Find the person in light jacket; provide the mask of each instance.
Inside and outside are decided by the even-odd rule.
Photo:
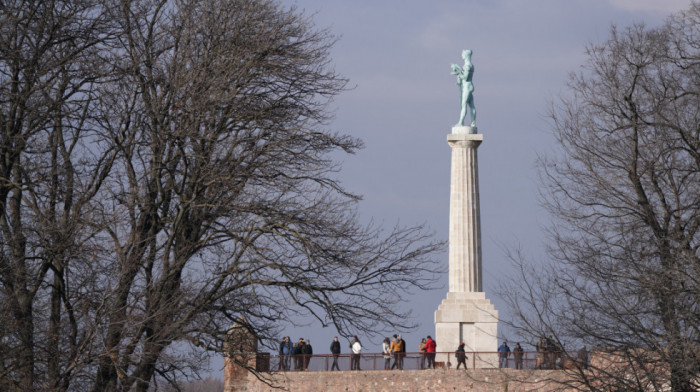
[[[391,348],[390,339],[387,337],[385,337],[382,344],[382,349],[384,361],[384,369],[386,370],[390,370],[391,354]]]
[[[362,347],[360,341],[355,335],[351,346],[352,353],[351,356],[351,370],[360,370],[360,359]]]

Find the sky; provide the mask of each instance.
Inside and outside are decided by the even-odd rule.
[[[657,27],[669,14],[687,8],[689,0],[281,0],[283,7],[295,6],[310,17],[317,28],[326,28],[339,39],[330,54],[337,73],[349,78],[352,89],[337,97],[330,108],[336,113],[330,129],[361,138],[367,147],[358,154],[344,157],[340,178],[347,189],[364,197],[359,207],[361,220],[373,219],[385,226],[426,224],[441,241],[448,238],[450,151],[445,138],[459,118],[459,98],[455,77],[450,74],[450,63],[462,64],[462,49],[473,49],[476,124],[485,139],[478,149],[484,291],[504,319],[509,311],[496,292],[500,280],[512,273],[503,248],[520,246],[533,261],[544,257],[545,228],[550,218],[538,203],[538,174],[535,164],[537,156],[556,149],[547,118],[548,108],[558,96],[567,94],[566,79],[586,61],[585,45],[606,41],[612,24],[622,28],[638,22]],[[419,329],[399,332],[407,342],[407,351],[418,351],[419,338],[434,334],[434,313],[447,292],[447,273],[437,289],[406,297],[405,309],[411,309]],[[302,337],[311,340],[315,353],[326,354],[336,330],[301,320],[302,325],[290,326],[283,331],[295,341]],[[381,352],[381,337],[360,337],[366,352]],[[510,336],[499,327],[499,341]],[[437,256],[447,265],[447,252]]]

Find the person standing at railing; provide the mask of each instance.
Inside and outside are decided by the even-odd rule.
[[[500,359],[499,363],[499,367],[502,368],[507,368],[507,361],[511,351],[509,347],[506,342],[502,342],[504,343],[498,348],[499,358]]]
[[[426,345],[426,354],[428,362],[428,363],[427,367],[430,368],[434,369],[435,367],[436,345],[436,342],[434,341],[430,335],[427,336]]]
[[[426,339],[422,337],[419,347],[420,364],[420,368],[422,371],[425,367],[425,361],[426,347],[425,349],[426,343]]]
[[[338,358],[341,352],[341,349],[339,341],[337,335],[333,340],[330,346],[330,350],[333,355],[333,363],[331,369],[332,372],[336,368],[339,372],[340,370],[338,364]]]
[[[399,348],[400,352],[400,356],[399,369],[403,371],[403,366],[404,360],[406,353],[406,342],[402,339],[401,335],[398,335],[400,347]]]
[[[362,348],[361,344],[357,336],[354,336],[354,339],[351,345],[352,352],[351,357],[351,370],[355,370],[360,371],[360,360]]]
[[[585,345],[583,345],[577,354],[580,365],[582,369],[587,370],[588,368],[589,359],[589,355],[588,350],[587,350]]]
[[[546,344],[545,339],[544,337],[541,337],[538,342],[536,347],[538,354],[538,356],[536,362],[536,368],[539,369],[543,369],[545,366],[545,360],[547,348]]]
[[[546,353],[545,357],[546,365],[548,369],[555,369],[556,365],[557,359],[560,354],[561,349],[554,340],[550,334],[545,340],[546,348]]]
[[[382,344],[382,349],[384,361],[384,370],[389,370],[391,369],[390,365],[391,359],[391,348],[390,339],[387,337],[385,337]]]
[[[457,364],[456,369],[458,370],[460,367],[460,365],[464,365],[464,369],[467,370],[466,360],[467,358],[465,351],[465,344],[464,342],[460,343],[460,344],[455,352],[455,356],[457,360]]]
[[[290,369],[290,363],[293,347],[291,342],[289,336],[285,336],[280,344],[279,352],[280,358],[280,363],[279,370],[282,371],[282,370],[286,371]]]
[[[302,350],[304,343],[304,342],[303,338],[300,338],[298,342],[294,347],[293,352],[295,370],[303,370],[303,363]]]
[[[303,370],[307,370],[313,353],[313,350],[309,340],[305,340],[303,347],[302,345],[303,363]]]
[[[515,368],[518,369],[523,369],[523,359],[524,351],[519,342],[518,342],[513,350],[513,354],[515,362]]]
[[[392,343],[391,349],[394,356],[394,363],[391,368],[392,370],[396,368],[403,371],[403,357],[405,354],[405,341],[401,337],[401,335],[394,335],[394,340]]]
[[[394,334],[393,337],[394,338],[391,343],[390,349],[392,354],[394,358],[394,362],[391,367],[391,371],[392,370],[399,367],[400,357],[400,352],[399,348],[400,342],[398,336],[399,335]]]

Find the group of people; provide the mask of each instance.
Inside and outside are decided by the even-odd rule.
[[[294,365],[294,370],[307,370],[313,351],[312,347],[309,340],[305,340],[301,337],[296,344],[292,343],[289,336],[285,336],[280,344],[279,350],[280,360],[279,371],[286,371],[291,370],[292,358]]]
[[[565,368],[571,366],[578,366],[582,369],[588,369],[589,363],[589,352],[584,344],[576,353],[575,357],[562,358],[566,353],[563,347],[551,337],[541,337],[536,346],[538,354],[536,365],[536,369],[550,369]],[[578,362],[578,364],[572,363],[573,362]]]
[[[287,335],[282,341],[279,348],[280,361],[279,370],[284,371],[290,370],[293,362],[294,370],[307,371],[313,352],[310,341],[302,338],[294,345]],[[406,343],[399,334],[394,334],[393,339],[385,338],[382,343],[382,354],[385,361],[384,370],[403,370],[406,353]],[[562,354],[562,349],[556,345],[552,339],[542,337],[536,346],[538,352],[535,368],[542,369],[553,369],[561,365],[557,365],[558,357]],[[524,350],[518,342],[512,351],[507,342],[503,342],[498,348],[499,368],[507,368],[509,359],[513,357],[515,369],[523,369]],[[420,359],[420,369],[435,368],[436,342],[430,335],[425,338],[422,338],[418,348]],[[360,363],[362,345],[358,337],[354,336],[350,344],[350,370],[361,370]],[[341,345],[336,335],[331,343],[330,348],[333,359],[330,371],[341,370],[338,363],[341,352]],[[455,357],[457,362],[456,369],[463,367],[467,369],[466,360],[468,359],[465,349],[465,343],[461,342],[455,352]],[[584,345],[577,353],[577,359],[586,369],[588,364],[588,352]]]
[[[309,340],[300,339],[295,345],[287,335],[280,343],[279,352],[280,360],[279,371],[291,370],[291,364],[294,363],[294,370],[307,370],[313,351]],[[395,334],[392,341],[388,337],[383,340],[383,356],[385,360],[385,370],[391,370],[396,369],[403,370],[403,364],[406,353],[406,342],[402,339],[401,335]],[[421,340],[419,347],[421,369],[426,368],[425,363],[427,359],[427,368],[435,368],[436,343],[430,335]],[[358,337],[354,336],[350,344],[350,370],[361,370],[360,363],[362,345]],[[330,371],[340,370],[338,362],[341,352],[341,346],[337,336],[331,342],[330,349],[333,359]],[[393,357],[394,363],[390,364]]]
[[[425,362],[427,359],[427,368],[435,369],[436,343],[434,339],[429,335],[427,337],[422,339],[419,345],[419,353],[421,358],[420,363],[420,369],[425,369]]]
[[[361,370],[360,365],[360,360],[362,349],[362,344],[357,336],[353,336],[353,340],[351,341],[349,346],[351,354],[350,359],[351,370]],[[336,370],[340,371],[338,363],[338,359],[341,353],[340,343],[336,335],[331,343],[330,350],[333,356],[333,362],[330,371]]]
[[[402,370],[404,358],[406,354],[406,344],[401,335],[393,334],[393,341],[386,337],[383,342],[383,354],[385,361],[384,370],[390,370],[397,369]],[[394,357],[394,363],[391,365],[391,358]]]
[[[387,337],[385,337],[382,343],[382,349],[383,357],[385,361],[384,366],[384,370],[403,369],[403,361],[406,351],[406,344],[401,335],[393,334],[393,340],[391,340]],[[393,356],[394,360],[393,365],[390,363]]]
[[[392,341],[387,336],[382,343],[382,350],[385,361],[384,368],[386,370],[391,370],[396,369],[403,370],[403,365],[406,354],[406,344],[401,335],[395,334]],[[427,361],[427,368],[435,368],[436,343],[429,334],[426,338],[422,338],[419,345],[420,365],[420,369],[426,369],[426,359]],[[393,357],[394,363],[390,364]]]
[[[294,370],[303,371],[308,370],[313,351],[310,341],[302,338],[295,344],[292,343],[289,336],[285,336],[280,344],[279,351],[280,360],[279,371],[286,371],[291,370],[291,364],[294,363]],[[362,350],[362,346],[356,335],[350,344],[351,354],[351,370],[360,370],[360,355]],[[330,370],[340,370],[338,363],[338,359],[341,353],[340,343],[336,335],[331,343],[330,350],[333,356],[333,362]]]
[[[536,349],[538,353],[536,364],[536,369],[554,369],[561,366],[561,358],[563,353],[563,349],[555,340],[550,337],[541,337],[536,345]]]
[[[535,369],[549,369],[564,368],[567,360],[571,360],[571,357],[567,358],[562,358],[565,353],[563,347],[555,342],[551,337],[541,337],[536,346],[537,354],[535,365]],[[509,358],[512,354],[515,364],[515,369],[523,369],[523,363],[524,351],[519,342],[512,351],[505,341],[498,349],[499,363],[499,368],[507,368]],[[577,351],[575,360],[579,362],[579,366],[583,369],[588,369],[589,355],[585,345]]]
[[[499,368],[508,368],[508,361],[511,354],[511,350],[506,341],[502,344],[498,349],[499,363]],[[512,352],[515,363],[515,369],[523,369],[523,364],[524,350],[521,346],[520,343],[516,343],[516,345]]]

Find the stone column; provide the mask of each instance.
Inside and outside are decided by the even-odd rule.
[[[483,134],[449,134],[446,139],[452,151],[449,232],[449,292],[482,292],[482,287],[480,217],[478,166],[477,149],[483,140]]]
[[[435,318],[437,351],[446,353],[437,356],[435,360],[456,365],[453,354],[460,342],[465,342],[470,367],[473,362],[477,368],[488,368],[499,367],[495,352],[498,347],[497,335],[498,313],[483,291],[482,282],[482,264],[478,164],[477,148],[483,141],[483,134],[476,134],[476,127],[459,127],[452,128],[452,133],[447,135],[447,140],[452,152],[449,233],[449,291],[435,313]],[[474,356],[470,352],[483,353]]]

